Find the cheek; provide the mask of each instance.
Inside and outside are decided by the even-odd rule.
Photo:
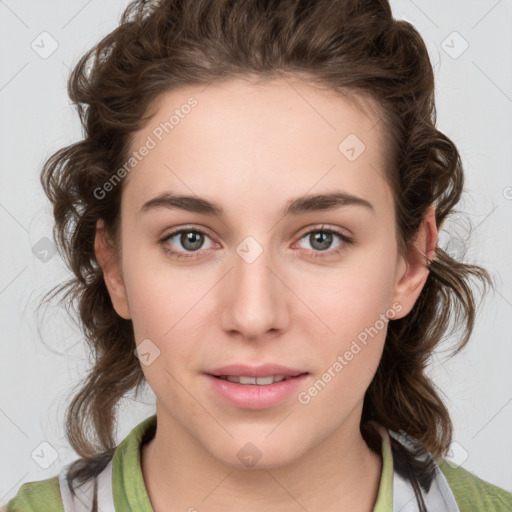
[[[298,284],[294,291],[309,308],[300,308],[310,318],[307,324],[316,330],[317,336],[322,335],[336,346],[355,337],[366,328],[373,326],[389,309],[393,291],[394,262],[392,257],[382,255],[385,251],[381,249],[382,258],[375,255],[377,251],[359,252],[345,262],[337,270],[325,269],[310,276],[295,280]]]
[[[184,368],[194,368],[194,355],[198,345],[194,340],[202,339],[198,332],[197,319],[198,309],[194,309],[200,299],[192,291],[188,295],[180,290],[187,290],[185,285],[182,289],[180,284],[174,291],[170,292],[168,287],[164,287],[161,279],[152,281],[153,277],[135,282],[131,291],[135,297],[132,318],[136,343],[146,343],[150,353],[154,351],[157,355],[152,364],[141,366],[148,382],[153,389],[171,389],[175,383],[173,376],[178,379]]]
[[[315,302],[319,309],[315,309],[329,328],[323,330],[320,337],[315,329],[308,328],[307,338],[312,341],[311,352],[318,357],[317,372],[309,386],[301,390],[297,397],[298,403],[305,406],[310,417],[324,417],[327,423],[340,421],[341,417],[354,409],[358,403],[362,401],[378,367],[384,346],[388,323],[387,317],[392,309],[385,306],[385,294],[379,295],[378,290],[373,289],[373,293],[366,293],[356,286],[352,289],[347,284],[343,291],[337,290],[341,298],[329,301],[324,297],[324,302]],[[311,325],[311,318],[309,323],[305,321],[301,324],[305,326]],[[351,297],[349,291],[354,293]]]
[[[165,255],[162,249],[156,248],[148,249],[147,245],[138,244],[127,235],[126,248],[122,253],[130,255],[123,260],[123,273],[129,305],[137,341],[147,338],[163,341],[169,337],[179,324],[180,318],[184,317],[185,322],[190,319],[184,316],[191,310],[200,297],[202,286],[198,283],[194,284],[190,278],[190,274],[182,269],[172,267],[165,259]]]
[[[165,396],[169,406],[178,409],[182,407],[183,395],[181,387],[183,368],[194,368],[194,344],[192,340],[196,338],[194,316],[197,312],[193,306],[199,301],[195,293],[187,291],[187,285],[173,279],[169,284],[153,272],[140,272],[129,284],[130,307],[136,343],[142,370],[149,385],[157,396]],[[144,360],[144,354],[149,354]]]
[[[182,372],[183,368],[195,368],[194,355],[197,348],[197,340],[204,338],[204,331],[201,335],[201,315],[205,315],[205,306],[208,302],[207,294],[212,285],[203,279],[193,278],[191,271],[180,269],[171,270],[168,265],[148,266],[149,259],[143,254],[138,254],[135,248],[131,260],[124,265],[126,287],[136,343],[138,345],[145,343],[139,349],[139,358],[144,363],[141,353],[149,353],[152,361],[149,365],[142,364],[142,369],[150,386],[154,389],[170,389],[174,381],[172,376]]]
[[[311,394],[320,393],[324,386],[331,391],[322,392],[325,400],[337,405],[352,405],[362,398],[377,369],[384,345],[388,324],[388,318],[393,318],[398,311],[389,303],[393,292],[393,260],[389,255],[377,258],[372,254],[366,257],[361,252],[356,262],[341,269],[335,280],[330,272],[303,283],[298,293],[312,309],[302,308],[302,317],[299,321],[312,345],[310,350],[318,355],[318,371],[320,379],[317,389],[312,389]]]

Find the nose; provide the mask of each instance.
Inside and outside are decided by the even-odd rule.
[[[241,337],[252,341],[260,339],[268,333],[279,332],[286,328],[289,317],[289,303],[290,291],[285,284],[286,278],[282,269],[275,263],[270,250],[263,250],[262,246],[253,239],[249,238],[239,245],[233,258],[233,265],[223,284],[222,305],[222,322],[224,330],[239,333]]]

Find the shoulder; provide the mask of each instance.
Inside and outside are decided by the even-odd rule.
[[[125,481],[135,478],[138,482],[139,488],[145,490],[139,462],[140,445],[143,440],[149,439],[154,435],[156,427],[156,414],[147,418],[137,425],[116,448],[113,454],[107,455],[112,464],[106,466],[102,463],[101,468],[110,467],[111,473],[105,473],[111,482],[115,481],[119,488],[112,490],[119,495],[118,500],[123,499]],[[67,486],[63,487],[64,498],[61,494],[59,479],[63,474],[62,472],[52,478],[22,484],[17,493],[6,505],[0,503],[0,512],[64,512],[63,498],[66,505],[72,498],[66,493]],[[88,483],[87,492],[94,487]],[[139,467],[139,473],[136,472]]]
[[[64,512],[60,491],[58,476],[44,480],[24,483],[19,489],[15,497],[10,500],[5,506],[0,509],[0,512]]]
[[[512,493],[481,479],[472,473],[461,467],[453,467],[444,460],[439,465],[454,495],[461,512],[508,512],[512,511]]]

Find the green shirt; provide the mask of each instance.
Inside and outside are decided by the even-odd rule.
[[[156,414],[138,424],[116,448],[112,462],[112,486],[114,504],[116,511],[153,512],[143,477],[140,462],[141,442],[146,431],[156,426]],[[461,467],[454,468],[444,461],[439,465],[454,495],[461,512],[512,512],[512,494],[494,485],[480,479]],[[17,494],[7,505],[6,512],[64,512],[59,485],[58,476],[46,480],[24,483],[19,489]],[[383,463],[379,490],[374,512],[392,512],[393,504],[393,458],[389,435],[382,429],[382,457]]]

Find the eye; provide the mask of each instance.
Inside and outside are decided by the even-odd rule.
[[[342,233],[336,230],[331,229],[327,229],[322,226],[321,227],[310,230],[303,235],[300,240],[306,239],[312,247],[313,252],[312,257],[326,257],[338,255],[349,245],[353,244],[353,239]],[[341,246],[334,250],[328,251],[329,248],[332,244],[335,237],[338,237],[342,242]]]
[[[199,229],[186,228],[174,231],[159,241],[165,251],[178,258],[189,258],[197,257],[193,254],[187,255],[186,252],[196,252],[203,247],[204,239],[206,237],[210,238],[205,232]],[[174,250],[169,247],[173,242],[181,245],[184,250]]]
[[[201,230],[196,228],[182,228],[172,232],[159,241],[165,251],[174,257],[179,258],[194,258],[199,257],[194,254],[203,249],[205,237],[210,238],[208,234]],[[312,257],[326,257],[338,255],[345,249],[347,245],[353,244],[353,239],[342,233],[333,229],[327,229],[322,226],[304,233],[300,240],[307,239],[312,246]],[[343,242],[339,248],[334,250],[328,251],[328,249],[332,244],[334,237],[338,237]],[[182,249],[177,250],[170,248],[175,247],[174,243],[181,245]]]

